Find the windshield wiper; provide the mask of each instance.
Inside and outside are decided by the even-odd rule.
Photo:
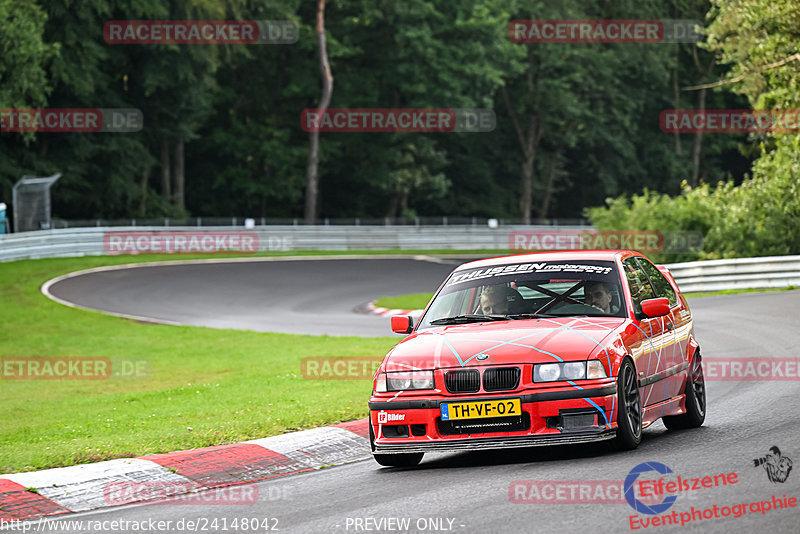
[[[456,324],[478,322],[491,321],[508,320],[510,317],[503,315],[493,315],[467,314],[465,315],[461,315],[437,319],[430,322],[431,325],[437,325]]]
[[[557,315],[550,314],[530,313],[523,313],[519,314],[512,314],[506,315],[507,318],[514,319],[523,319],[544,318],[549,318],[560,317]]]

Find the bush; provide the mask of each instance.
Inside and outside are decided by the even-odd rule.
[[[645,190],[643,194],[606,199],[607,206],[586,209],[585,214],[599,230],[643,230],[699,232],[704,236],[702,251],[674,254],[652,254],[652,260],[659,262],[672,262],[724,258],[800,254],[800,140],[795,136],[776,136],[774,150],[762,154],[753,166],[753,176],[737,187],[731,182],[720,182],[714,188],[706,183],[694,189],[683,183],[681,195],[674,197]]]

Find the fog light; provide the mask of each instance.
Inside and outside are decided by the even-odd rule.
[[[602,363],[598,360],[591,360],[587,362],[587,378],[589,379],[606,378],[607,376],[605,369]]]

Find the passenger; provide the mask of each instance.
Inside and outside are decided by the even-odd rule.
[[[584,292],[585,292],[585,304],[593,307],[607,314],[611,314],[611,305],[612,297],[607,284],[600,282],[593,282],[586,285]]]
[[[484,314],[494,314],[503,315],[519,313],[519,307],[522,302],[522,298],[518,291],[505,285],[494,285],[484,288],[480,298],[480,311]]]

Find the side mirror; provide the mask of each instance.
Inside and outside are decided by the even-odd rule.
[[[644,315],[648,317],[658,317],[666,315],[670,312],[670,307],[668,298],[654,298],[652,299],[644,300],[641,304],[641,308]]]
[[[393,332],[401,334],[408,334],[412,332],[414,324],[411,316],[391,316],[391,328]]]

